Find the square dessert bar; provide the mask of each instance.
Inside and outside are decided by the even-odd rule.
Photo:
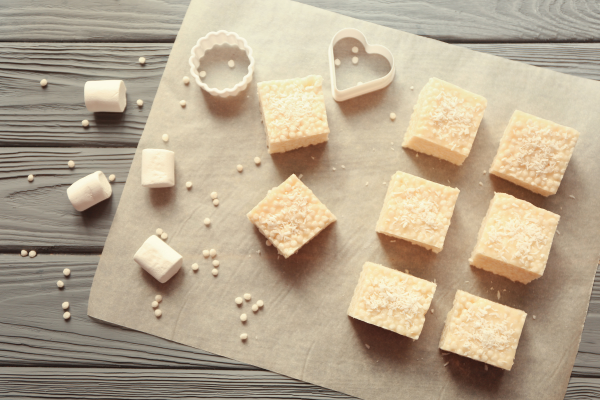
[[[456,201],[459,193],[459,189],[447,187],[403,172],[398,171],[391,179],[376,228],[377,232],[405,240],[437,253],[442,250],[446,234],[449,227]]]
[[[266,133],[268,150],[269,154],[284,152],[328,141],[329,130],[322,87],[323,77],[312,75],[302,78],[262,82],[258,83],[258,92],[261,111]]]
[[[418,339],[423,328],[426,314],[430,306],[437,284],[370,262],[366,262],[363,267],[349,307],[347,313],[351,317],[398,333],[413,339]]]
[[[420,93],[409,123],[402,146],[423,153],[445,160],[457,165],[461,165],[469,154],[486,107],[488,101],[483,97],[436,78],[431,78]]]
[[[439,346],[442,350],[451,352],[510,371],[513,365],[516,351],[527,314],[523,311],[499,304],[462,291],[458,290],[454,300],[453,307],[448,313]]]
[[[479,231],[477,243],[469,260],[471,265],[505,277],[513,281],[527,284],[533,280],[541,277],[544,272],[555,232],[559,221],[560,216],[504,193],[496,193],[490,204],[489,208]]]
[[[287,258],[298,251],[301,247],[317,235],[330,224],[336,221],[336,217],[319,200],[308,187],[303,184],[294,173],[279,186],[270,190],[265,198],[247,214],[248,219],[255,224],[260,231],[277,249],[280,254]]]
[[[552,195],[556,193],[561,182],[579,136],[577,131],[517,110],[513,114],[505,130],[497,153],[490,168],[490,173],[544,196]]]

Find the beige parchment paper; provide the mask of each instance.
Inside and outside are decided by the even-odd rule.
[[[562,399],[577,352],[600,250],[599,162],[600,84],[472,51],[284,0],[192,0],[168,61],[93,282],[88,312],[92,317],[138,330],[366,399]],[[527,286],[469,267],[468,259],[494,190],[510,194],[561,215],[545,275]],[[582,133],[557,195],[545,198],[486,174],[508,121],[515,108],[575,128]],[[400,147],[417,94],[431,76],[441,78],[487,98],[488,105],[470,155],[461,167]],[[508,372],[452,354],[444,356],[436,347],[457,288],[496,301],[500,290],[500,303],[528,312],[512,371]],[[443,251],[437,255],[419,247],[375,233],[375,227],[390,177],[399,170],[461,189]],[[364,261],[378,262],[439,284],[420,339],[416,341],[347,317],[346,311]],[[328,143],[273,156],[267,154],[256,92],[256,82],[305,76],[321,74],[331,135]],[[288,260],[278,256],[244,214],[292,173],[303,174],[303,180],[339,220]],[[386,45],[395,56],[397,76],[389,88],[338,104],[331,98],[327,51],[332,36],[345,26],[362,29],[370,43]],[[189,75],[188,56],[198,38],[224,28],[246,38],[256,58],[256,72],[250,88],[232,100],[211,97],[194,84],[182,85],[182,76]],[[159,226],[169,234],[168,243],[184,257],[184,267],[171,281],[160,285],[133,261],[134,252]],[[176,187],[168,189],[147,189],[140,185],[141,150],[147,148],[166,148],[176,153]],[[210,261],[202,258],[202,249],[216,248],[221,265],[218,277],[212,277]],[[163,294],[162,318],[155,319],[150,304],[156,294]],[[239,309],[233,298],[251,292],[253,300]],[[265,309],[254,315],[249,306],[259,299],[265,300]],[[215,208],[209,198],[217,190],[221,203]],[[250,315],[247,324],[239,322],[242,311]],[[257,155],[263,159],[259,168],[251,161]],[[245,344],[238,337],[243,331],[250,335]],[[171,135],[168,144],[160,140],[163,132]],[[208,229],[201,221],[207,216],[213,221]],[[190,268],[195,261],[201,268],[196,274]],[[390,111],[398,115],[396,122],[389,121]],[[236,164],[244,164],[243,174],[236,171]],[[181,99],[188,101],[185,110],[178,105]],[[184,182],[195,184],[188,192]]]

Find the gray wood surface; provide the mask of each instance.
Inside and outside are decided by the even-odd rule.
[[[113,147],[135,147],[142,132],[171,48],[171,44],[124,43],[116,45],[111,43],[0,43],[0,103],[0,146]],[[486,44],[459,44],[471,49],[590,79],[600,79],[600,43],[532,44]],[[83,85],[87,80],[110,79],[125,79],[128,92],[128,108],[125,114],[94,114],[87,111],[83,102]],[[50,82],[45,89],[40,87],[39,82],[43,77]],[[140,55],[146,57],[147,63],[141,67],[137,62]],[[86,129],[81,126],[82,119],[90,120],[90,126]],[[144,106],[140,109],[135,103],[138,98],[144,100]]]
[[[101,253],[107,235],[136,149],[130,148],[0,148],[0,252],[18,252],[23,248],[35,250],[39,252],[70,252]],[[103,171],[107,176],[114,173],[117,180],[112,184],[113,194],[110,199],[81,213],[74,210],[66,195],[66,190],[73,182],[97,170]],[[67,165],[69,160],[75,161],[75,169],[70,169]],[[27,177],[30,173],[35,176],[34,182],[28,182]]]
[[[96,265],[117,206],[127,173],[161,76],[189,0],[47,0],[40,2],[17,0],[0,0],[0,305],[0,398],[144,398],[148,399],[219,398],[335,399],[347,396],[182,345],[93,320],[86,316],[87,300]],[[600,81],[600,4],[591,0],[466,0],[402,1],[380,0],[302,0],[301,2],[379,24],[454,43],[476,50]],[[600,398],[600,278],[597,274],[586,323],[566,399]],[[128,89],[128,110],[121,116],[93,115],[84,108],[82,87],[86,80],[124,78]],[[96,170],[117,174],[112,199],[80,215],[71,208],[64,191],[74,180]],[[64,322],[60,305],[64,300],[71,303],[72,320]],[[22,248],[37,250],[41,254],[33,259],[18,256]],[[45,90],[38,85],[43,77],[51,82]],[[65,163],[73,158],[77,167],[70,171]],[[63,291],[55,287],[58,278],[66,282]],[[81,119],[91,120],[89,129],[81,128]],[[136,63],[139,56],[148,58],[145,67]],[[65,279],[61,272],[67,266],[73,273]],[[33,184],[26,181],[27,174],[37,175]],[[134,103],[140,97],[146,104],[140,109]]]
[[[385,26],[446,41],[465,42],[486,42],[593,41],[600,37],[600,7],[595,0],[558,0],[550,1],[528,0],[424,0],[402,1],[378,0],[302,0],[300,2]],[[50,41],[145,42],[173,42],[190,0],[123,0],[119,1],[93,0],[78,1],[46,0],[42,3],[22,0],[4,0],[0,5],[0,41],[29,41],[46,42]]]

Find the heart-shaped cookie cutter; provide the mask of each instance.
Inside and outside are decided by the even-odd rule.
[[[190,71],[196,83],[204,90],[214,96],[223,97],[235,96],[247,88],[252,79],[255,65],[255,61],[252,55],[252,50],[248,45],[247,41],[235,33],[222,30],[215,32],[211,32],[198,40],[196,45],[191,50],[191,55],[189,59]],[[202,81],[198,73],[198,69],[200,64],[200,60],[208,50],[212,49],[215,45],[229,44],[245,51],[250,63],[248,67],[248,72],[243,79],[231,88],[221,89],[211,88]]]
[[[343,101],[365,94],[381,89],[387,86],[393,81],[395,74],[394,58],[391,52],[385,46],[379,45],[370,45],[362,32],[354,28],[345,28],[336,33],[333,38],[329,47],[329,61],[332,95],[335,100],[339,102]],[[354,38],[362,43],[367,54],[377,54],[383,56],[389,61],[391,68],[389,72],[384,76],[343,90],[338,90],[336,81],[335,64],[333,48],[337,42],[345,38]]]

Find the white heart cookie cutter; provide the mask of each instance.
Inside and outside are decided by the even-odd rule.
[[[336,33],[333,38],[329,47],[329,62],[331,82],[332,95],[335,100],[339,102],[343,101],[365,94],[381,89],[387,86],[393,81],[395,73],[395,68],[393,55],[385,46],[379,45],[370,45],[367,41],[365,35],[359,30],[352,28],[345,28]],[[367,54],[377,54],[383,56],[389,61],[391,68],[389,72],[384,76],[365,83],[362,83],[356,86],[342,90],[338,90],[336,80],[333,48],[336,43],[345,38],[354,38],[362,43]]]
[[[252,56],[252,50],[248,45],[247,41],[235,33],[222,30],[215,32],[211,32],[198,40],[196,45],[191,50],[191,55],[189,59],[190,71],[196,83],[207,92],[214,96],[223,97],[235,96],[247,88],[247,87],[252,80],[255,62]],[[248,67],[248,72],[243,79],[231,88],[221,89],[211,88],[203,82],[198,74],[198,69],[200,64],[200,60],[208,50],[212,49],[216,45],[221,45],[226,43],[231,45],[236,46],[240,49],[245,51],[250,63]]]

